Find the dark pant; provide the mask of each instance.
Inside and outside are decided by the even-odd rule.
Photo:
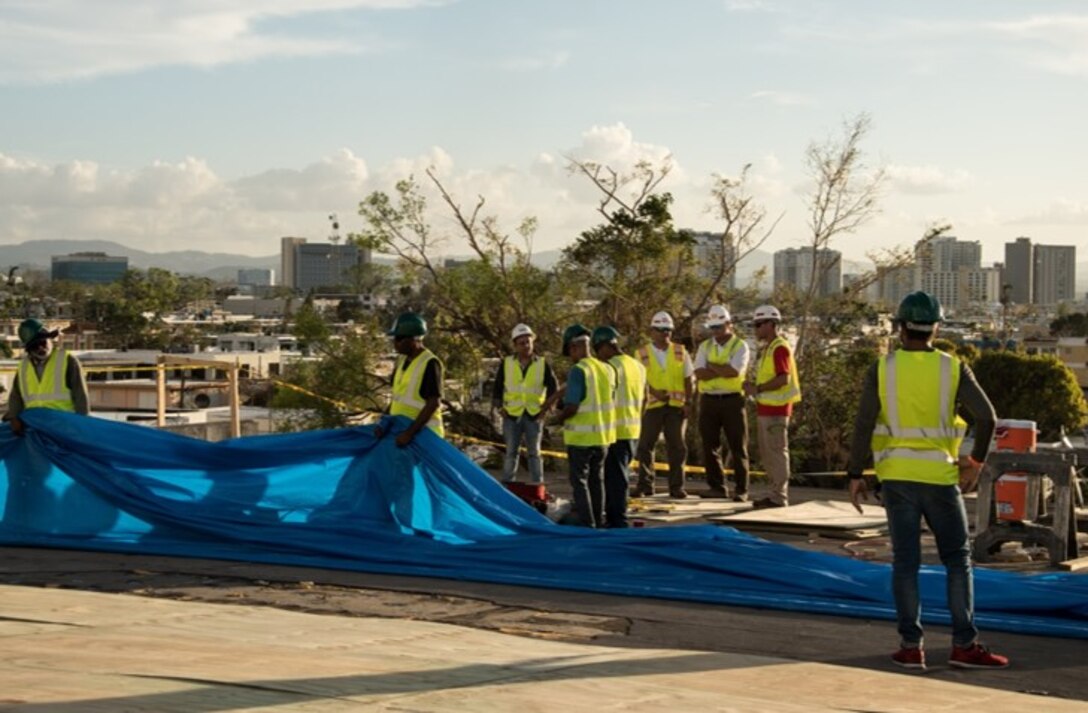
[[[722,433],[730,453],[736,495],[747,493],[749,484],[748,426],[744,397],[740,393],[724,395],[703,394],[700,399],[700,410],[698,424],[704,452],[704,460],[708,487],[714,490],[724,490]]]
[[[604,510],[605,501],[604,484],[604,463],[606,451],[605,446],[567,446],[574,512],[581,524],[590,527],[603,527],[605,523]]]
[[[628,488],[628,471],[637,443],[635,439],[621,439],[610,445],[605,458],[604,472],[605,506],[606,519],[608,528],[624,528],[628,526],[627,516]]]
[[[687,449],[685,441],[686,419],[683,408],[667,405],[646,410],[642,416],[640,437],[637,448],[638,470],[638,490],[652,492],[654,489],[654,450],[661,433],[664,432],[669,466],[669,491],[676,491],[683,488],[685,481],[684,466],[687,455]]]
[[[921,523],[923,518],[934,535],[939,555],[946,570],[946,598],[952,621],[952,639],[954,645],[964,647],[974,643],[978,636],[973,614],[974,603],[973,582],[967,519],[962,495],[957,485],[942,486],[908,481],[886,480],[882,482],[882,497],[887,515],[893,550],[893,572],[892,587],[897,613],[899,634],[903,645],[914,647],[922,644],[921,601],[919,589],[919,570],[921,558]]]

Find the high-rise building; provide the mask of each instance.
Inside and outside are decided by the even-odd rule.
[[[900,267],[883,271],[879,275],[877,283],[878,299],[887,309],[895,310],[906,295],[916,290],[916,269],[914,264],[909,264]]]
[[[1075,284],[1076,250],[1075,246],[1059,246],[1038,245],[1034,247],[1033,284],[1033,291],[1032,295],[1034,303],[1042,305],[1053,305],[1075,299]]]
[[[731,239],[723,240],[723,233],[697,232],[693,234],[695,242],[693,249],[693,255],[698,275],[704,279],[712,280],[716,278],[724,265],[728,271],[724,276],[720,287],[726,289],[734,289],[736,285],[736,249]]]
[[[1002,277],[1002,286],[1009,285],[1008,298],[1013,304],[1028,304],[1032,302],[1034,297],[1034,286],[1033,281],[1035,269],[1034,248],[1029,237],[1019,237],[1012,243],[1005,243],[1005,250],[1004,273]]]
[[[306,239],[297,237],[283,237],[281,240],[281,280],[284,286],[297,289],[296,260],[296,248],[301,245],[306,243]]]
[[[327,243],[305,243],[295,246],[295,264],[296,280],[294,288],[301,293],[306,293],[312,290],[342,290],[355,283],[355,269],[364,262],[364,253],[354,244],[342,245]]]
[[[806,292],[812,283],[815,264],[816,295],[826,296],[842,292],[842,261],[840,252],[828,249],[821,249],[815,252],[810,248],[791,248],[778,251],[774,254],[774,285],[789,285],[802,292]]]
[[[921,289],[934,296],[949,310],[964,308],[976,301],[975,296],[980,294],[979,288],[989,286],[987,279],[1001,279],[981,274],[981,244],[977,241],[961,241],[952,236],[942,236],[917,242],[915,249],[916,289]]]
[[[52,256],[51,277],[52,281],[67,281],[92,284],[107,284],[118,281],[122,278],[128,269],[128,258],[111,256],[101,252],[80,252],[62,256]]]

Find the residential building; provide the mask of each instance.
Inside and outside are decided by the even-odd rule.
[[[801,292],[809,291],[815,271],[816,287],[815,293],[819,296],[826,296],[842,292],[842,267],[841,252],[824,248],[814,252],[811,248],[791,248],[774,252],[774,271],[773,280],[775,286],[788,285]]]
[[[736,283],[736,248],[731,238],[720,233],[706,232],[694,232],[693,236],[695,243],[693,249],[693,256],[698,276],[704,279],[713,280],[721,273],[723,266],[726,270],[719,287],[725,289],[735,289]]]
[[[1032,302],[1041,305],[1055,305],[1062,302],[1071,302],[1075,300],[1076,246],[1063,246],[1037,245],[1034,248]]]
[[[51,277],[52,281],[66,281],[90,284],[110,284],[123,278],[128,268],[128,257],[111,256],[101,252],[79,252],[63,256],[52,256]]]

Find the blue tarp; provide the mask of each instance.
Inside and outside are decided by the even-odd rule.
[[[38,409],[26,413],[27,436],[16,438],[7,426],[0,427],[0,544],[229,559],[631,595],[893,620],[889,567],[772,543],[725,527],[696,526],[600,531],[555,525],[516,498],[452,446],[425,430],[408,448],[398,449],[390,435],[376,440],[373,427],[251,437],[211,444],[144,427]],[[1068,574],[1028,575],[984,570],[976,571],[976,611],[981,627],[1088,639],[1088,576]],[[927,623],[948,624],[943,568],[926,566],[922,574],[923,606]],[[384,429],[395,434],[408,422],[387,418]]]

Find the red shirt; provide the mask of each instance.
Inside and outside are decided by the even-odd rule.
[[[773,358],[774,370],[776,376],[790,373],[790,357],[789,348],[780,346],[774,350]],[[775,405],[767,405],[757,402],[757,416],[791,416],[793,404],[791,403],[779,406]]]

